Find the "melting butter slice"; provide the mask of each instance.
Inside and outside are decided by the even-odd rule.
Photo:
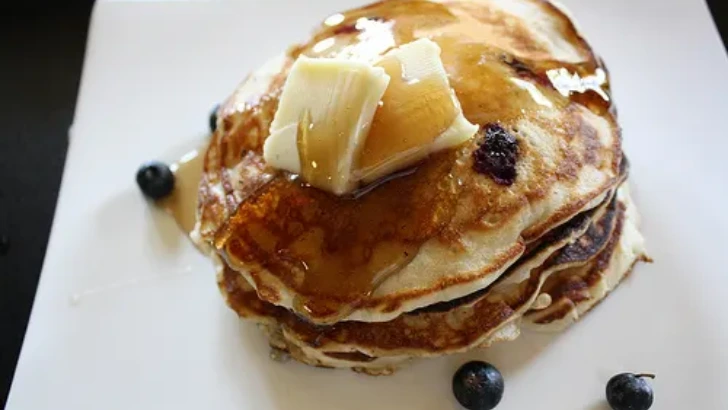
[[[451,87],[441,60],[439,45],[427,39],[421,39],[392,50],[374,65],[345,59],[314,59],[301,56],[293,66],[286,83],[264,149],[264,158],[271,166],[297,173],[310,185],[341,195],[356,189],[360,182],[368,183],[412,165],[434,152],[459,145],[472,137],[479,129],[465,119],[454,91]]]
[[[397,48],[388,53],[375,65],[384,68],[391,80],[374,120],[360,157],[359,166],[354,177],[368,183],[413,164],[434,152],[459,145],[472,137],[479,128],[466,120],[454,91],[451,87],[440,56],[441,51],[438,45],[429,39],[420,39]]]
[[[352,170],[359,155],[378,105],[390,80],[384,69],[373,66],[367,63],[340,59],[316,59],[301,56],[294,64],[288,77],[281,96],[278,110],[271,125],[270,134],[264,145],[264,159],[271,166],[299,174],[310,185],[339,195],[354,190],[357,183],[351,178]]]

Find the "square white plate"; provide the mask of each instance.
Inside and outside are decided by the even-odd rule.
[[[506,376],[506,395],[499,409],[603,410],[604,385],[611,375],[624,371],[655,372],[656,409],[728,410],[728,348],[728,264],[725,246],[728,242],[728,166],[724,158],[728,148],[725,120],[728,115],[728,62],[705,4],[699,0],[572,0],[567,2],[591,42],[608,63],[632,169],[632,181],[654,265],[642,265],[605,303],[562,335],[524,334],[518,341],[462,356],[419,362],[387,379],[269,361],[266,341],[253,325],[241,323],[219,297],[210,264],[179,234],[171,219],[146,203],[133,183],[137,165],[151,158],[172,161],[204,139],[208,112],[250,71],[290,43],[304,39],[311,27],[329,14],[361,2],[353,0],[250,0],[234,2],[100,2],[94,10],[81,89],[60,198],[39,289],[7,408],[15,410],[52,409],[297,409],[403,409],[436,410],[457,408],[449,389],[453,370],[468,358],[481,358],[496,364]]]

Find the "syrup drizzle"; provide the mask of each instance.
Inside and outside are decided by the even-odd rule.
[[[167,197],[159,201],[158,205],[173,217],[182,231],[189,236],[195,226],[196,222],[198,187],[203,171],[204,148],[200,148],[189,152],[169,167],[175,175],[175,187],[172,193]]]

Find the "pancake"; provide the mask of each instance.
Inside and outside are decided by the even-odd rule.
[[[637,228],[639,217],[635,206],[629,198],[629,190],[620,190],[620,206],[624,208],[624,221],[618,225],[621,236],[625,238],[612,253],[603,252],[599,257],[583,267],[576,269],[567,269],[551,276],[544,285],[542,291],[553,303],[543,310],[529,312],[523,317],[528,328],[544,331],[560,331],[575,322],[599,303],[630,273],[637,262],[651,260],[645,255],[643,239]]]
[[[620,189],[620,197],[609,200],[598,209],[586,213],[575,218],[580,222],[586,217],[599,215],[584,227],[582,223],[569,223],[550,236],[554,242],[548,245],[544,244],[524,262],[523,266],[531,266],[529,260],[544,260],[542,264],[533,268],[525,281],[515,286],[502,286],[499,282],[484,291],[453,301],[445,302],[405,314],[392,321],[375,323],[357,322],[342,322],[332,326],[317,326],[306,321],[289,311],[260,300],[248,282],[228,266],[221,265],[220,288],[228,303],[239,315],[262,324],[267,331],[273,347],[288,352],[295,359],[311,365],[334,367],[350,367],[372,374],[387,374],[411,359],[460,352],[489,346],[494,342],[512,340],[519,336],[520,318],[525,312],[533,308],[539,294],[543,294],[542,285],[563,272],[575,272],[594,264],[594,260],[605,266],[610,265],[612,256],[620,243],[626,243],[621,236],[625,225],[634,230],[634,223],[624,214],[630,199],[624,189]],[[630,235],[628,243],[634,243],[638,236]],[[625,258],[640,256],[636,252]],[[550,252],[546,259],[541,252]],[[543,311],[551,312],[547,306]]]
[[[520,283],[527,279],[532,270],[544,264],[556,251],[561,249],[565,246],[570,245],[562,253],[568,255],[576,252],[577,245],[572,244],[577,237],[582,241],[586,241],[601,238],[602,242],[611,234],[605,227],[603,232],[592,231],[613,222],[615,202],[614,198],[617,193],[617,188],[609,193],[601,205],[576,216],[560,227],[549,232],[537,242],[531,244],[526,253],[526,257],[522,257],[510,270],[510,274],[499,278],[497,285],[502,288]],[[629,164],[627,157],[623,157],[620,167],[619,186],[621,190],[629,174]],[[590,247],[581,250],[584,256],[595,255],[598,249],[596,245]],[[604,220],[600,223],[594,225],[591,220]],[[568,262],[562,254],[560,263]],[[588,235],[582,235],[590,228]],[[571,257],[572,261],[579,259]],[[586,258],[582,257],[582,261]]]
[[[612,111],[606,70],[562,10],[543,0],[433,2],[404,0],[381,2],[342,14],[339,24],[323,24],[307,43],[294,47],[247,79],[221,109],[219,123],[206,154],[199,196],[199,220],[192,237],[224,259],[230,272],[249,284],[257,299],[290,311],[304,322],[319,325],[370,322],[392,323],[408,312],[466,296],[491,286],[545,234],[604,202],[618,183],[622,155],[620,132]],[[352,196],[338,197],[307,186],[295,177],[265,166],[261,153],[288,70],[297,56],[340,57],[372,61],[392,48],[426,36],[440,45],[444,66],[467,119],[485,129],[496,123],[518,140],[517,178],[510,187],[474,170],[473,153],[482,144],[482,133],[461,147],[433,155],[410,170],[377,183]],[[507,322],[505,310],[514,308],[503,301],[494,323]],[[477,338],[449,350],[462,350],[483,341]],[[438,353],[444,349],[434,346],[426,348]]]
[[[580,292],[580,297],[569,296],[569,309],[562,308],[566,304],[557,300],[542,313],[532,310],[517,322],[511,322],[508,326],[503,328],[504,334],[518,332],[518,327],[541,331],[560,331],[577,320],[590,311],[608,295],[610,291],[629,275],[638,261],[650,261],[644,250],[644,241],[637,229],[637,217],[634,206],[628,198],[619,202],[621,216],[617,219],[613,233],[599,254],[580,267],[567,269],[563,271],[554,273],[552,277],[559,277],[552,282],[563,284],[562,277],[579,277],[585,285]],[[393,366],[386,361],[369,360],[363,363],[355,361],[344,362],[340,360],[335,362],[323,359],[318,365],[332,367],[350,367],[355,370],[374,375],[389,374],[406,361],[406,359]]]

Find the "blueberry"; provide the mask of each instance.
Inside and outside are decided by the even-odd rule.
[[[624,373],[615,376],[610,379],[606,388],[606,394],[607,400],[611,408],[615,410],[647,410],[653,405],[653,391],[651,387],[644,378],[654,378],[654,375]]]
[[[514,136],[498,124],[487,124],[483,129],[484,137],[480,142],[478,147],[473,153],[473,168],[478,172],[485,175],[490,175],[498,185],[511,186],[517,177],[516,164],[519,155],[518,142]]]
[[[454,395],[459,403],[468,410],[489,410],[495,408],[501,400],[504,392],[504,380],[501,373],[492,365],[481,361],[471,361],[460,367],[453,377],[452,386]]]
[[[217,121],[218,117],[217,114],[221,105],[217,104],[210,113],[209,118],[209,123],[210,131],[214,133],[217,127]]]
[[[151,199],[160,199],[170,194],[174,190],[175,179],[174,175],[167,165],[159,162],[150,162],[141,166],[138,171],[136,177],[137,183],[144,194]]]

